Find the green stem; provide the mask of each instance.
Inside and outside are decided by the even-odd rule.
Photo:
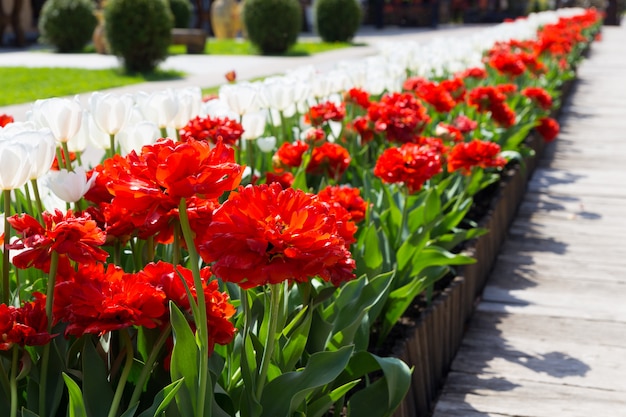
[[[153,261],[155,256],[155,249],[154,238],[153,236],[149,236],[146,240],[146,259],[147,257],[145,264],[149,263]]]
[[[134,359],[134,352],[130,336],[126,327],[119,332],[121,337],[124,342],[126,359],[125,364],[116,389],[108,415],[108,417],[115,417],[119,408],[121,400],[127,380],[131,370]]]
[[[13,346],[11,371],[10,382],[10,393],[11,398],[10,415],[12,417],[17,417],[18,402],[17,381],[17,373],[19,365],[18,361],[19,357],[19,348],[18,344]]]
[[[11,190],[3,190],[4,204],[4,242],[2,278],[2,302],[9,305],[10,295],[9,265],[10,267],[9,258],[9,254],[10,250],[6,247],[10,242],[10,225],[7,219],[10,217],[11,207]]]
[[[258,382],[257,384],[256,399],[260,401],[263,391],[267,374],[273,353],[276,337],[275,333],[276,333],[278,318],[280,313],[281,287],[282,284],[270,284],[270,304],[269,327],[265,347],[262,358]]]
[[[42,220],[42,213],[44,212],[44,208],[40,194],[37,181],[36,179],[32,179],[31,182],[35,199],[35,203],[38,211],[38,219]]]
[[[407,188],[403,186],[403,192],[404,198],[402,212],[401,222],[399,230],[396,239],[395,245],[394,247],[396,251],[399,249],[402,241],[402,237],[405,227],[407,219],[408,213],[408,207],[409,193]]]
[[[52,251],[51,255],[50,268],[47,285],[46,300],[46,313],[48,320],[48,324],[47,329],[49,334],[51,332],[53,319],[52,316],[53,298],[56,274],[58,266],[59,256],[58,252]],[[46,400],[45,402],[47,385],[48,365],[49,362],[51,342],[44,345],[42,354],[41,367],[41,371],[39,387],[39,416],[46,416]]]
[[[116,151],[115,146],[115,134],[109,134],[109,138],[110,142],[109,146],[110,146],[106,153],[107,157],[112,158],[115,154]]]
[[[181,254],[180,229],[180,223],[176,222],[173,226],[173,235],[172,260],[172,264],[177,266],[180,262],[181,258]]]
[[[0,383],[6,395],[10,397],[10,385],[9,376],[1,360],[0,362]]]
[[[181,229],[188,249],[190,267],[193,276],[196,293],[198,309],[197,310],[199,318],[194,315],[194,319],[197,328],[200,351],[199,360],[199,394],[197,400],[196,415],[201,416],[205,415],[206,396],[205,396],[209,382],[208,363],[209,356],[208,351],[208,330],[206,304],[202,280],[200,274],[199,256],[196,249],[192,231],[190,225],[187,211],[186,200],[182,198],[179,205],[179,214]],[[191,304],[195,300],[190,300]]]
[[[73,169],[71,163],[70,153],[68,147],[67,142],[62,142],[61,144],[63,149],[63,153],[65,156],[65,165],[66,169],[70,172],[73,172]]]
[[[131,406],[138,402],[143,391],[143,387],[153,369],[154,364],[162,347],[171,333],[171,325],[168,324],[166,328],[161,332],[149,355],[137,380],[135,386],[131,399],[129,403]]]
[[[165,127],[160,127],[160,134],[162,138],[166,138],[167,136],[167,128]]]
[[[255,169],[255,163],[254,148],[257,144],[252,142],[254,141],[247,141],[246,146],[247,144],[246,151],[248,159],[248,165],[250,169],[251,174],[250,178],[251,184],[253,181]]]

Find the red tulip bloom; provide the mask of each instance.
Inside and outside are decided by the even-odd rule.
[[[324,102],[310,107],[308,112],[304,116],[306,123],[316,127],[320,127],[325,123],[331,120],[334,121],[342,121],[345,116],[345,108],[343,104],[338,105],[330,101]]]
[[[293,183],[294,179],[294,175],[290,172],[277,173],[267,172],[266,175],[266,184],[276,183],[280,184],[283,189],[291,187]]]
[[[410,193],[414,193],[420,190],[425,182],[437,174],[441,172],[441,160],[440,155],[428,146],[423,146],[412,143],[407,143],[398,148],[390,148],[384,151],[377,161],[374,170],[374,175],[378,176],[384,183],[397,183],[404,184]]]
[[[539,134],[543,137],[546,142],[550,142],[554,140],[557,136],[560,130],[559,123],[554,119],[549,117],[545,117],[539,120],[540,124],[535,128]]]
[[[105,243],[106,235],[89,215],[85,213],[76,217],[71,210],[64,214],[57,209],[54,213],[43,212],[44,227],[32,216],[27,214],[15,215],[7,219],[20,238],[8,246],[9,249],[14,249],[22,251],[13,258],[14,265],[19,268],[28,268],[32,266],[44,270],[48,267],[52,252],[56,252],[60,255],[65,255],[70,259],[79,263],[87,263],[102,262],[108,257],[108,253],[99,247]]]
[[[202,268],[201,275],[206,306],[209,343],[209,353],[213,352],[215,343],[224,345],[231,342],[235,334],[235,328],[230,320],[236,311],[233,305],[229,303],[228,294],[219,291],[217,280],[210,280],[212,275],[209,268]],[[181,280],[181,276],[185,281],[186,285],[191,291],[193,297],[197,302],[197,293],[191,271],[181,266],[177,266],[164,262],[150,263],[141,271],[136,274],[137,279],[145,280],[166,294],[166,307],[169,300],[173,301],[188,317],[192,317],[191,305],[184,285]]]
[[[485,69],[484,68],[476,67],[472,67],[460,72],[460,73],[455,74],[455,76],[463,79],[468,78],[483,79],[487,77],[487,73]]]
[[[94,334],[101,335],[107,332],[133,326],[143,326],[147,328],[154,328],[160,325],[166,312],[165,293],[138,275],[126,273],[119,267],[110,264],[106,269],[102,264],[82,265],[74,275],[56,284],[53,311],[55,322],[66,322],[65,335],[73,335]]]
[[[346,209],[349,214],[352,221],[358,223],[364,220],[366,211],[368,207],[367,203],[360,195],[360,189],[344,185],[340,186],[327,186],[318,193],[320,200],[326,202],[339,205]]]
[[[388,140],[404,143],[414,142],[418,138],[425,126],[430,120],[426,109],[417,99],[412,93],[393,93],[384,95],[379,102],[372,103],[368,109],[368,117],[374,124],[374,128],[376,132],[385,132]]]
[[[49,343],[53,336],[47,332],[48,320],[45,310],[46,298],[44,294],[34,291],[33,296],[36,300],[26,303],[18,308],[4,304],[0,304],[0,351],[7,351],[15,344],[22,346],[40,346]]]
[[[205,262],[214,262],[212,269],[215,275],[227,282],[235,282],[245,289],[268,284],[274,284],[286,281],[296,281],[305,282],[316,276],[335,285],[356,278],[352,271],[356,265],[338,228],[336,219],[327,206],[314,195],[290,188],[284,189],[278,184],[240,187],[238,191],[231,193],[227,201],[215,211],[205,241],[198,244],[200,254]]]
[[[473,167],[478,166],[482,168],[497,167],[502,167],[506,164],[506,160],[499,155],[501,150],[498,144],[488,141],[472,140],[471,142],[465,143],[459,143],[454,146],[449,153],[447,162],[448,166],[448,172],[452,172],[459,170],[465,175],[470,175]]]
[[[470,119],[464,115],[459,115],[453,120],[452,125],[459,130],[462,134],[468,133],[472,131],[477,128],[478,124],[476,121]]]
[[[368,92],[362,89],[354,87],[347,91],[344,96],[344,101],[347,103],[352,103],[364,109],[368,108],[370,104],[370,96]]]
[[[308,164],[306,170],[308,173],[321,175],[325,175],[333,179],[338,180],[347,169],[350,163],[351,159],[349,152],[346,149],[339,145],[334,143],[326,142],[322,146],[314,148],[312,154],[311,159]]]
[[[544,110],[550,110],[553,103],[552,98],[545,89],[538,87],[529,87],[522,90],[521,94],[528,98],[537,104],[541,108]]]
[[[180,130],[181,141],[187,141],[192,138],[198,141],[208,141],[216,145],[220,137],[224,144],[233,145],[241,138],[244,130],[240,123],[232,119],[226,117],[222,118],[218,117],[212,118],[211,116],[201,117],[199,116],[188,122],[188,124]]]
[[[0,114],[0,127],[3,127],[10,123],[13,123],[14,121],[14,120],[13,116],[6,114]]]
[[[294,168],[299,167],[302,163],[302,158],[305,152],[309,149],[309,145],[302,141],[297,141],[293,143],[283,143],[279,149],[278,149],[273,157],[273,164],[276,169]]]
[[[438,83],[429,81],[420,84],[415,91],[417,96],[432,106],[437,112],[444,113],[449,112],[456,106],[457,102],[448,89],[448,84]]]

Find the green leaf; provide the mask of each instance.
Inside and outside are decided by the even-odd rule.
[[[433,240],[433,243],[437,246],[449,251],[451,250],[461,243],[470,240],[488,233],[488,229],[484,228],[473,228],[471,229],[461,229],[455,230],[451,232],[440,236]]]
[[[413,258],[412,263],[411,276],[418,276],[422,270],[430,266],[446,266],[472,264],[477,261],[473,258],[465,255],[452,253],[442,248],[433,245],[425,248],[416,256]]]
[[[318,398],[307,406],[307,417],[323,417],[333,404],[335,403],[343,397],[361,381],[357,380],[342,385],[326,394]]]
[[[362,260],[368,272],[373,273],[381,268],[383,261],[383,255],[381,251],[377,230],[374,224],[370,224],[366,228],[360,239],[361,241],[357,244],[363,253]]]
[[[280,358],[281,368],[284,371],[292,370],[301,357],[306,345],[312,320],[312,316],[309,311],[306,305],[292,321],[283,331],[283,335],[287,338],[279,351],[277,352]],[[300,323],[296,326],[291,324],[292,323]]]
[[[399,405],[408,391],[411,381],[411,371],[405,363],[396,358],[381,358],[369,352],[358,352],[351,358],[345,378],[353,378],[363,376],[381,369],[383,376],[352,395],[348,404],[348,415],[355,417],[365,416],[372,417],[389,417]]]
[[[39,415],[30,410],[26,409],[27,408],[22,407],[21,411],[20,409],[21,415],[23,417],[39,417]]]
[[[83,390],[85,407],[90,417],[107,417],[114,395],[110,385],[107,379],[107,373],[102,358],[98,355],[90,337],[84,344],[83,349],[83,359],[82,363],[83,369]]]
[[[120,417],[134,417],[139,405],[139,402],[136,402],[133,406],[129,407]]]
[[[151,406],[140,414],[138,417],[156,417],[164,411],[165,411],[171,401],[175,398],[176,394],[183,385],[183,380],[182,378],[173,382],[166,386],[157,393]]]
[[[306,367],[302,370],[283,374],[268,383],[264,389],[261,401],[263,408],[263,417],[289,417],[305,400],[307,395],[316,388],[329,384],[342,373],[348,363],[353,351],[353,346],[346,346],[336,351],[318,352],[311,356]]]
[[[427,191],[424,207],[424,224],[428,225],[441,215],[441,200],[436,188],[433,188]]]
[[[459,225],[460,222],[464,219],[471,208],[473,201],[472,197],[468,197],[461,200],[457,199],[454,206],[435,227],[432,231],[431,237],[435,238],[448,232]]]
[[[170,370],[171,379],[175,381],[183,379],[183,383],[176,395],[176,402],[182,416],[191,416],[195,415],[196,398],[198,398],[198,382],[199,376],[198,374],[199,352],[194,335],[184,315],[174,303],[170,301],[170,318],[172,326],[174,345],[172,352]]]
[[[430,234],[428,231],[423,230],[411,234],[408,239],[404,241],[398,250],[397,255],[398,270],[403,271],[414,257],[422,250],[428,241]]]
[[[531,130],[537,125],[537,121],[533,121],[522,125],[517,125],[515,132],[509,135],[504,134],[498,141],[503,151],[513,150],[517,150],[528,136]]]
[[[69,417],[87,417],[87,413],[84,405],[82,393],[80,388],[72,378],[65,373],[62,373],[62,376],[68,389],[69,399],[68,413]]]

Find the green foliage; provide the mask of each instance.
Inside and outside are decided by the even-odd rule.
[[[324,42],[349,42],[355,35],[361,23],[362,10],[356,0],[317,0],[315,3],[315,20],[314,24],[317,32]]]
[[[38,25],[41,36],[41,40],[54,46],[60,52],[72,52],[81,50],[92,38],[94,30],[97,24],[97,20],[94,13],[96,9],[92,0],[49,0],[44,3]]]
[[[174,22],[173,27],[178,28],[189,28],[190,20],[192,12],[192,6],[189,0],[169,0],[170,8],[174,18]]]
[[[146,72],[154,70],[160,62],[167,57],[168,48],[171,42],[171,31],[173,23],[173,17],[168,4],[165,0],[108,0],[104,10],[106,34],[112,53],[123,59],[125,69],[129,72]]]
[[[301,29],[301,7],[298,0],[244,0],[243,15],[243,23],[251,43],[257,47],[263,54],[281,54],[287,51],[290,47],[296,43],[298,35]]]

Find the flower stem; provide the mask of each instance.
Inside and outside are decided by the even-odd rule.
[[[10,296],[9,273],[9,250],[7,247],[10,242],[10,225],[7,218],[10,217],[11,207],[11,190],[3,190],[4,204],[4,227],[3,258],[2,281],[2,302],[5,304],[9,304]]]
[[[44,211],[44,207],[41,198],[38,186],[37,179],[32,179],[31,182],[35,199],[36,206],[38,211],[38,217],[37,217],[40,221],[42,218],[42,214]]]
[[[276,333],[278,318],[280,313],[281,287],[282,284],[270,284],[270,304],[269,327],[265,347],[262,358],[260,371],[257,386],[256,399],[260,401],[267,376],[267,374],[273,353],[276,337],[275,333]]]
[[[110,146],[108,150],[107,151],[107,157],[112,158],[115,154],[116,151],[115,146],[115,134],[109,134],[110,144]]]
[[[136,383],[131,399],[129,403],[131,406],[138,401],[143,390],[143,387],[149,375],[153,368],[153,366],[162,347],[171,333],[171,325],[168,324],[166,328],[161,332],[146,361],[139,377]]]
[[[11,403],[10,410],[10,417],[17,417],[18,400],[17,383],[17,377],[19,353],[19,348],[18,344],[13,346],[11,371],[10,382],[10,394],[11,398],[10,403]]]
[[[67,142],[62,142],[63,153],[65,157],[65,166],[68,171],[69,172],[73,172],[73,169],[71,163],[70,153],[68,147]]]
[[[53,300],[55,280],[58,267],[59,255],[57,251],[51,251],[50,270],[47,283],[46,302],[46,315],[48,319],[48,324],[47,329],[49,334],[51,332],[53,320],[52,315]],[[48,342],[43,348],[41,364],[41,370],[39,388],[39,416],[46,416],[46,392],[47,386],[48,364],[49,362],[51,342]]]
[[[407,221],[408,211],[408,207],[409,193],[407,188],[403,187],[403,195],[404,199],[403,200],[402,215],[401,220],[400,227],[397,234],[394,249],[397,251],[400,247],[402,241],[402,237],[405,227]]]
[[[199,357],[199,378],[198,385],[199,389],[198,394],[196,411],[196,415],[203,416],[206,404],[206,391],[209,383],[208,362],[209,357],[208,350],[208,330],[206,304],[200,272],[199,261],[199,256],[196,250],[192,232],[189,221],[187,210],[186,200],[182,198],[179,205],[179,214],[181,229],[188,249],[190,267],[193,276],[196,293],[198,309],[197,310],[199,317],[194,317],[198,334],[199,346],[200,350]],[[191,304],[195,300],[190,300]]]
[[[108,415],[108,417],[115,417],[117,413],[127,380],[131,370],[134,358],[134,352],[128,329],[124,327],[120,332],[121,337],[124,342],[126,359],[123,371],[117,384],[117,386]]]

